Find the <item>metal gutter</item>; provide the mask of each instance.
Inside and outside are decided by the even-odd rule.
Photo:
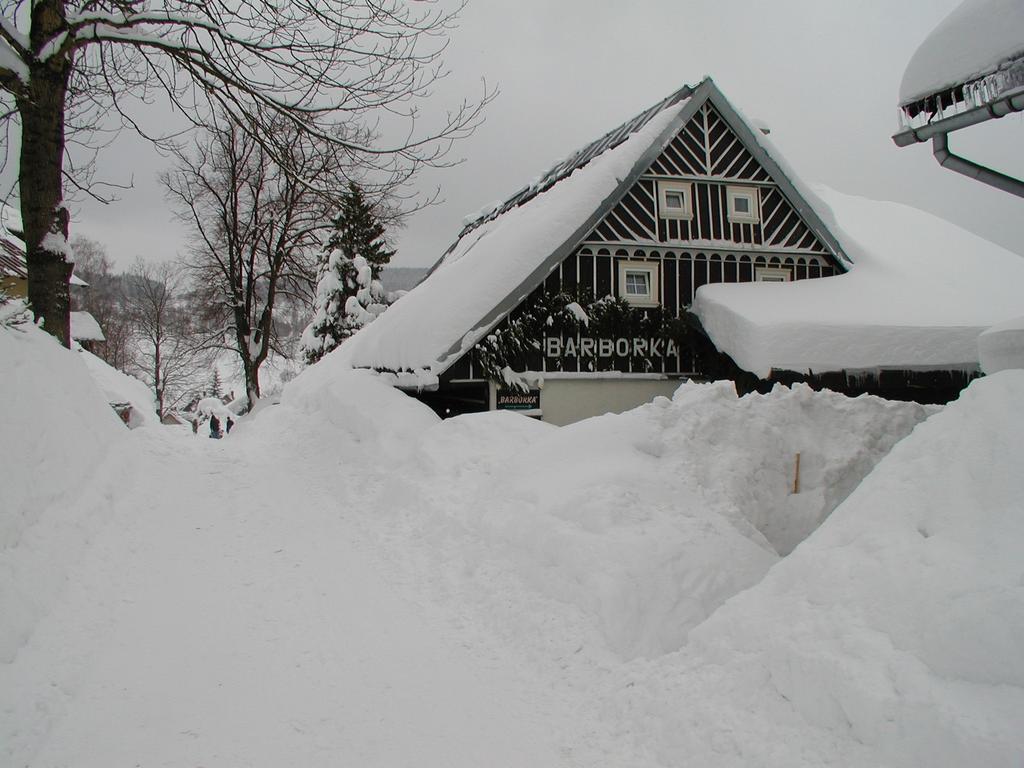
[[[993,119],[997,119],[1011,113],[1024,111],[1024,88],[1018,88],[994,101],[968,110],[919,128],[909,128],[894,135],[892,139],[898,147],[904,147],[912,144],[926,141],[940,135]]]
[[[932,139],[933,154],[940,166],[1020,197],[1024,197],[1024,181],[994,170],[953,153],[948,146],[948,137],[946,133],[936,134]]]

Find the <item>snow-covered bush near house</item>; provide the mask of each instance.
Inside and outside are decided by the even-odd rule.
[[[54,338],[28,322],[15,329],[0,327],[0,433],[3,447],[0,472],[0,663],[10,663],[62,588],[67,566],[88,546],[90,529],[101,523],[90,504],[91,476],[128,433],[93,381],[80,355],[61,347]]]
[[[689,646],[679,654],[630,670],[630,684],[621,686],[619,703],[635,737],[652,743],[666,764],[733,766],[1019,766],[1024,755],[1024,655],[1020,654],[1024,631],[1024,478],[1020,458],[1024,453],[1024,371],[1009,371],[973,382],[960,399],[920,425],[882,461],[814,534],[754,587],[729,601],[691,634]]]

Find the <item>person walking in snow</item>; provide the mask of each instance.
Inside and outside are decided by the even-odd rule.
[[[210,422],[210,438],[217,439],[221,438],[220,427],[220,422],[217,416],[215,415],[211,415]]]

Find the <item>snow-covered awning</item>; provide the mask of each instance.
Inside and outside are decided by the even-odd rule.
[[[744,369],[764,378],[774,369],[807,372],[888,368],[971,370],[978,368],[978,334],[993,325],[1024,313],[1024,258],[939,218],[906,205],[857,198],[819,187],[817,195],[831,207],[838,225],[836,233],[855,264],[845,275],[786,283],[713,284],[701,287],[692,306],[714,344]]]

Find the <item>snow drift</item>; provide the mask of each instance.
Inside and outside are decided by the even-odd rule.
[[[609,649],[622,657],[654,656],[680,648],[689,632],[729,597],[759,581],[770,567],[812,531],[890,449],[932,411],[916,404],[890,402],[869,396],[853,399],[830,392],[818,393],[803,385],[739,399],[730,381],[681,387],[671,402],[666,397],[623,415],[608,415],[558,429],[508,413],[477,414],[444,421],[423,433],[413,459],[399,472],[417,491],[412,516],[434,515],[432,536],[447,527],[462,541],[456,545],[435,544],[446,558],[459,558],[468,546],[466,532],[486,549],[478,558],[501,558],[532,588],[589,616]],[[793,494],[795,453],[802,454],[801,493]],[[388,503],[409,503],[393,496]]]
[[[1019,404],[1024,396],[1024,372],[1014,371],[975,381],[955,403],[921,424],[876,467],[827,522],[753,588],[731,599],[691,634],[687,650],[639,670],[623,702],[630,712],[668,715],[647,721],[631,715],[633,724],[656,745],[663,760],[675,764],[685,757],[696,765],[843,766],[1019,766],[1024,752],[1020,731],[1024,718],[1024,573],[1020,548],[1024,537],[1024,474],[1020,470],[1024,431]]]
[[[100,522],[93,517],[89,501],[90,477],[127,432],[95,385],[80,355],[63,348],[50,336],[29,323],[15,328],[0,327],[0,393],[3,459],[0,463],[0,617],[0,662],[10,662],[61,589],[66,564],[87,546],[89,530]]]

